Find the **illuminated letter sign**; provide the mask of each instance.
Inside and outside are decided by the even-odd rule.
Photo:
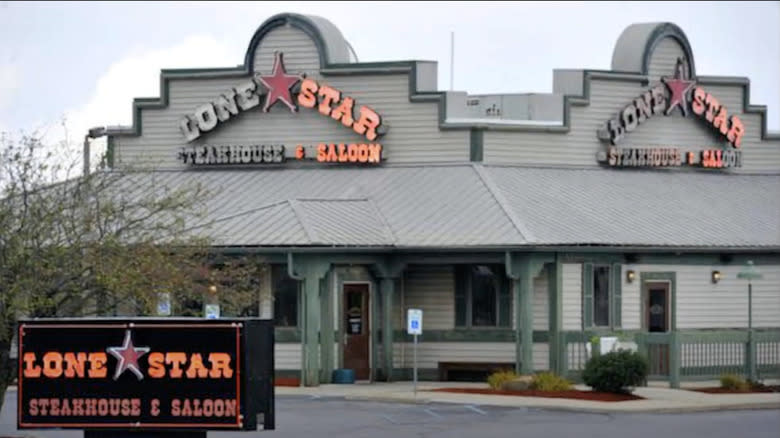
[[[356,103],[352,97],[346,96],[339,90],[301,75],[288,74],[284,66],[282,52],[275,52],[273,70],[271,75],[256,74],[254,78],[242,83],[219,96],[211,102],[199,106],[179,120],[179,128],[189,143],[237,115],[241,111],[247,111],[259,105],[264,95],[263,112],[267,112],[278,102],[284,104],[291,112],[296,113],[299,105],[305,108],[314,109],[324,116],[332,119],[372,142],[385,132],[381,116],[367,105],[360,106],[355,114]],[[300,82],[300,88],[296,98],[292,89]]]
[[[657,84],[633,100],[608,121],[598,133],[600,138],[611,143],[605,153],[601,151],[599,160],[611,167],[667,167],[690,166],[709,168],[741,167],[742,161],[740,148],[745,129],[741,119],[734,115],[729,116],[727,110],[716,98],[701,87],[696,85],[696,81],[687,77],[682,59],[677,59],[674,76],[661,78],[662,83]],[[634,148],[616,148],[623,138],[649,119],[657,115],[670,115],[677,109],[686,117],[689,111],[703,120],[721,135],[734,148],[729,150],[715,149],[704,150],[697,152],[683,152],[674,147]]]
[[[149,429],[252,430],[257,429],[257,414],[263,413],[263,428],[273,430],[273,328],[270,321],[252,319],[170,319],[162,320],[139,319],[122,321],[113,319],[69,320],[40,320],[22,321],[19,326],[18,429],[51,428],[92,429],[96,428]]]

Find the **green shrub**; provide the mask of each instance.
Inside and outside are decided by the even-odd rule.
[[[511,381],[519,376],[512,370],[501,370],[493,373],[488,377],[487,382],[491,389],[501,389],[504,382]]]
[[[720,383],[722,388],[730,390],[743,391],[747,391],[751,389],[750,383],[739,376],[732,374],[725,374],[720,377]]]
[[[566,391],[572,389],[572,383],[550,371],[537,374],[534,377],[531,385],[531,389],[542,391]]]
[[[648,365],[646,359],[638,353],[625,350],[620,350],[591,358],[586,364],[582,377],[584,382],[595,390],[603,392],[622,393],[631,392],[633,388],[645,382],[648,371]]]

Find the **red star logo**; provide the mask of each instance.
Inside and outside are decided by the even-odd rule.
[[[671,96],[665,114],[669,115],[676,106],[679,106],[684,116],[687,116],[687,107],[688,109],[687,95],[690,89],[695,85],[695,81],[687,79],[684,67],[682,60],[678,58],[675,70],[675,74],[673,78],[664,77],[661,79],[666,85],[671,93]]]
[[[113,379],[117,380],[122,373],[128,369],[135,374],[138,380],[142,380],[143,376],[138,365],[138,358],[150,351],[150,347],[135,347],[132,342],[130,330],[126,330],[124,341],[122,347],[108,347],[106,350],[118,360],[118,364]]]
[[[290,90],[291,87],[301,80],[301,76],[297,75],[287,75],[285,69],[283,62],[283,54],[280,52],[275,52],[275,56],[273,68],[273,72],[271,76],[260,76],[260,81],[268,90],[263,111],[268,112],[271,106],[278,100],[282,101],[293,112],[297,112],[297,106],[293,103]]]

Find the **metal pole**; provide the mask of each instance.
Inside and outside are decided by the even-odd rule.
[[[414,364],[413,373],[414,395],[416,398],[417,390],[417,353],[418,335],[414,334]]]
[[[451,32],[451,59],[450,80],[450,91],[453,91],[454,87],[454,32]]]

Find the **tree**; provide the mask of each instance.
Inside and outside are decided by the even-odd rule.
[[[0,409],[7,386],[13,380],[10,350],[18,317],[50,317],[108,315],[153,315],[160,291],[169,293],[178,314],[197,315],[210,286],[218,285],[219,300],[225,315],[252,315],[255,308],[247,303],[257,302],[255,284],[259,268],[257,260],[223,257],[209,251],[209,241],[196,224],[204,212],[204,203],[210,195],[198,184],[168,185],[163,173],[146,170],[101,169],[88,175],[72,176],[75,165],[62,165],[36,136],[13,137],[3,132],[0,136]]]

